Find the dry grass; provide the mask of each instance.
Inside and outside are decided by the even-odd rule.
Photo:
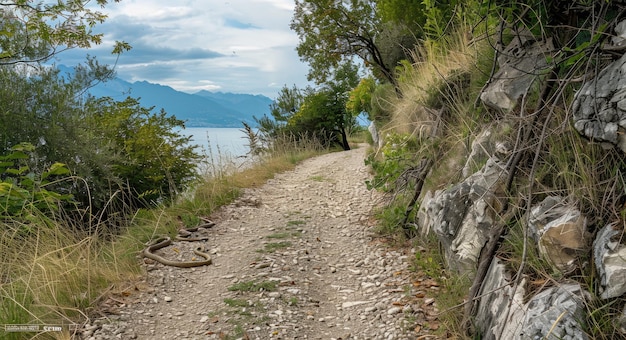
[[[421,44],[412,53],[413,64],[406,64],[399,76],[399,84],[402,94],[402,98],[389,98],[389,105],[392,109],[391,116],[391,121],[384,130],[392,130],[399,133],[420,136],[428,136],[435,121],[436,112],[429,106],[428,101],[433,97],[441,94],[432,92],[445,86],[447,81],[456,75],[477,73],[478,67],[478,61],[487,49],[480,43],[470,43],[470,37],[462,27],[457,33],[446,36],[446,40],[436,44]],[[447,105],[462,114],[471,109],[471,103],[456,100],[452,98],[445,98],[452,101]]]
[[[1,224],[0,243],[0,324],[70,325],[84,318],[88,310],[98,299],[102,293],[118,282],[134,278],[139,273],[137,265],[115,255],[116,248],[93,235],[88,235],[72,231],[71,226],[33,214],[29,223],[6,222]],[[3,338],[24,338],[31,335],[40,338],[65,338],[68,334],[69,325],[62,332],[48,333],[12,333],[2,334]]]
[[[306,158],[320,154],[322,149],[301,144],[295,151],[285,146],[280,153],[265,156],[257,162],[239,171],[226,165],[234,162],[225,161],[222,168],[213,166],[193,190],[182,195],[178,201],[170,205],[147,210],[139,210],[131,218],[130,226],[117,235],[90,234],[77,231],[72,225],[43,216],[35,211],[24,211],[25,220],[20,221],[0,221],[0,324],[71,324],[84,322],[107,295],[122,289],[129,282],[138,278],[142,272],[137,255],[149,241],[163,234],[174,234],[179,224],[179,217],[191,224],[201,216],[208,216],[218,208],[233,201],[239,194],[242,188],[260,186],[277,173],[293,169],[297,163]],[[32,333],[4,333],[4,328],[0,329],[0,339],[69,339],[71,335],[66,327],[63,332]]]

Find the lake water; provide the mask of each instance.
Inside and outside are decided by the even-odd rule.
[[[238,128],[219,128],[197,127],[192,127],[179,131],[186,136],[192,136],[191,144],[199,145],[197,152],[206,156],[209,163],[213,163],[213,165],[228,163],[233,163],[240,165],[248,160],[245,156],[249,153],[248,140],[245,133]]]

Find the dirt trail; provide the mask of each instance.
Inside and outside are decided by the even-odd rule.
[[[323,155],[303,162],[293,171],[278,175],[260,188],[247,190],[237,202],[225,207],[212,217],[217,225],[205,231],[210,238],[205,245],[213,257],[213,265],[194,268],[176,268],[153,263],[147,265],[145,286],[114,308],[116,312],[86,324],[83,337],[87,339],[404,339],[426,338],[422,324],[433,319],[436,311],[432,301],[413,285],[408,267],[412,249],[392,249],[378,239],[369,224],[371,211],[378,199],[377,194],[367,190],[364,183],[369,173],[363,162],[366,146],[354,150]],[[172,246],[156,251],[164,257],[189,259],[198,242],[175,242]]]

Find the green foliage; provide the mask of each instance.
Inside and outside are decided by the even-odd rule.
[[[33,208],[42,212],[58,210],[60,202],[72,202],[73,196],[69,194],[63,194],[46,189],[70,174],[69,170],[65,164],[55,163],[41,173],[33,172],[28,163],[30,155],[36,149],[32,144],[22,143],[13,147],[7,155],[0,155],[0,218],[18,217],[28,213]]]
[[[136,99],[127,99],[118,103],[110,98],[100,99],[86,97],[83,92],[96,81],[105,80],[112,76],[112,71],[91,59],[86,64],[76,68],[74,75],[62,75],[54,68],[34,72],[28,69],[0,67],[0,153],[9,153],[14,145],[25,143],[36,146],[23,162],[34,178],[43,178],[57,162],[66,165],[72,175],[68,180],[47,185],[46,189],[66,195],[72,195],[78,204],[65,205],[69,208],[100,213],[104,208],[120,211],[119,207],[110,205],[116,202],[133,206],[165,200],[184,189],[194,179],[196,162],[200,158],[188,143],[190,138],[181,136],[177,131],[184,127],[183,122],[162,112],[155,114],[151,109],[140,107]]]
[[[449,21],[451,20],[458,2],[457,0],[445,0],[441,1],[435,0],[423,0],[425,20],[424,25],[424,30],[427,36],[433,40],[437,40],[445,34]]]
[[[392,108],[390,104],[389,98],[395,96],[395,94],[393,86],[389,84],[378,84],[374,89],[371,95],[371,99],[370,110],[368,113],[368,117],[370,120],[382,123],[386,123],[390,120]]]
[[[406,210],[406,203],[408,202],[408,198],[404,196],[398,196],[393,201],[379,209],[376,213],[377,223],[378,227],[376,231],[384,235],[403,235],[403,233],[398,233],[401,228]]]
[[[377,12],[383,22],[406,27],[411,32],[418,37],[422,36],[421,31],[426,21],[425,11],[426,12],[425,2],[412,0],[378,0],[376,3]]]
[[[18,0],[14,1],[3,1],[0,5],[2,25],[0,29],[0,65],[9,65],[19,63],[31,63],[45,61],[61,51],[76,47],[87,48],[102,41],[102,34],[95,34],[92,30],[96,24],[102,23],[106,17],[103,13],[86,8],[90,1],[86,0],[73,1],[69,0],[61,0],[50,2],[44,2],[29,0]],[[98,5],[104,6],[110,1],[104,0],[97,0]],[[115,53],[121,52],[121,48],[116,48]]]
[[[189,144],[191,137],[182,136],[176,129],[184,128],[184,123],[162,110],[158,113],[152,113],[152,108],[141,107],[137,99],[129,98],[123,101],[118,102],[108,98],[90,101],[90,105],[95,109],[91,121],[93,130],[98,131],[106,140],[111,151],[117,152],[119,161],[111,165],[113,175],[123,181],[137,200],[149,203],[170,199],[194,180],[195,176],[195,164],[201,157],[194,151],[195,146]]]
[[[370,113],[371,109],[372,93],[375,87],[375,83],[374,79],[370,78],[362,78],[357,86],[349,92],[349,97],[346,103],[346,108],[348,112],[354,116],[358,116],[361,112],[366,112],[371,121]]]
[[[331,72],[341,64],[354,58],[359,58],[368,66],[390,83],[395,83],[391,67],[383,60],[376,38],[380,21],[374,4],[369,1],[355,0],[344,1],[324,0],[297,0],[290,28],[300,36],[300,42],[297,47],[297,51],[302,60],[308,63],[310,67],[308,78],[321,85],[331,77]]]
[[[415,139],[408,135],[402,135],[391,133],[385,139],[385,143],[380,151],[381,155],[378,159],[374,154],[369,155],[365,162],[366,164],[371,166],[374,172],[374,178],[365,182],[369,190],[376,189],[388,192],[393,191],[396,187],[397,181],[400,177],[409,167],[415,163],[417,155],[417,143]]]
[[[276,100],[270,107],[274,121],[266,117],[256,120],[259,125],[260,140],[266,144],[270,144],[284,136],[292,136],[298,140],[312,137],[325,146],[339,146],[346,150],[350,148],[347,138],[348,134],[356,125],[356,115],[346,109],[349,91],[359,83],[357,66],[348,62],[339,65],[332,73],[333,78],[325,82],[323,86],[316,90],[311,89],[301,90],[294,86],[293,88],[283,87]]]

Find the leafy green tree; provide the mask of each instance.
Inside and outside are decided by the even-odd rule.
[[[316,136],[324,145],[338,145],[347,151],[350,147],[347,138],[349,132],[356,123],[356,116],[346,109],[349,93],[359,82],[357,65],[347,62],[339,65],[332,73],[332,79],[323,84],[323,86],[316,90],[309,88],[301,90],[294,86],[293,88],[284,87],[271,107],[271,113],[274,120],[266,116],[257,120],[262,138],[261,139],[270,143],[272,139],[286,134],[301,138],[305,136]]]
[[[418,37],[423,37],[422,33],[423,27],[426,21],[426,7],[423,0],[377,0],[376,3],[377,12],[383,22],[388,23],[392,23],[396,25],[404,27]]]
[[[98,131],[103,139],[103,149],[116,154],[116,162],[111,165],[111,172],[116,180],[123,184],[132,194],[133,202],[140,205],[151,204],[169,199],[186,188],[196,177],[196,163],[201,158],[195,151],[196,146],[190,144],[191,137],[182,136],[178,131],[184,127],[184,122],[168,114],[163,109],[158,113],[152,113],[153,108],[142,107],[136,99],[130,97],[123,101],[115,101],[111,98],[93,99],[88,102],[88,111],[92,114],[89,120],[92,131]]]
[[[363,112],[367,112],[369,120],[373,120],[370,114],[372,107],[371,103],[372,99],[372,94],[376,86],[375,82],[373,78],[362,78],[357,86],[350,91],[348,99],[346,103],[346,110],[354,116],[357,116]]]
[[[162,112],[154,114],[151,109],[140,107],[137,101],[131,98],[118,103],[109,98],[101,99],[91,98],[85,94],[85,88],[102,76],[111,74],[107,68],[100,68],[94,60],[91,65],[79,66],[72,75],[61,75],[54,68],[42,69],[35,73],[28,67],[0,67],[0,155],[12,154],[14,146],[26,142],[35,147],[28,159],[28,171],[38,176],[48,171],[52,165],[58,162],[65,164],[70,171],[73,179],[49,185],[45,188],[63,195],[72,195],[80,208],[98,212],[106,208],[114,192],[129,192],[133,194],[117,198],[119,202],[137,205],[166,200],[187,186],[194,178],[197,155],[189,144],[189,139],[176,132],[183,127],[183,122]]]
[[[332,75],[333,70],[343,63],[358,57],[378,75],[392,84],[396,83],[393,73],[394,65],[385,60],[384,55],[376,40],[381,26],[381,21],[377,13],[375,3],[369,0],[352,0],[346,1],[324,0],[297,0],[292,21],[290,27],[300,36],[300,42],[297,47],[297,51],[302,60],[308,63],[310,67],[308,78],[321,85],[328,80]]]
[[[292,88],[284,86],[279,93],[276,101],[273,102],[270,106],[270,112],[275,121],[280,122],[286,122],[289,118],[292,115],[299,109],[303,102],[304,95],[302,90],[298,89],[294,84]]]
[[[325,88],[307,96],[301,108],[289,120],[287,126],[287,130],[300,135],[312,134],[321,140],[323,144],[332,145],[340,145],[345,151],[350,149],[347,139],[347,134],[346,130],[347,126],[345,105],[337,94],[329,89]]]
[[[45,61],[61,51],[77,47],[89,47],[93,44],[99,44],[102,40],[102,35],[93,33],[92,29],[95,25],[104,21],[106,16],[100,12],[86,8],[91,0],[63,0],[49,1],[17,0],[0,2],[0,15],[2,22],[0,26],[0,65],[23,63],[33,63]],[[119,53],[129,47],[126,43],[118,42],[113,53]],[[105,0],[96,0],[97,4],[103,7],[111,1]]]
[[[279,92],[276,99],[270,106],[270,113],[271,117],[265,115],[262,117],[254,117],[259,131],[259,141],[266,147],[271,145],[279,136],[285,132],[285,127],[289,119],[302,105],[305,93],[294,85],[290,88],[285,85]]]

